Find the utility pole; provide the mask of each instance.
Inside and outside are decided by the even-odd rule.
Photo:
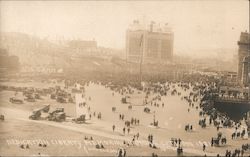
[[[155,126],[155,111],[152,113],[154,113],[153,118],[153,122]]]
[[[140,58],[140,85],[142,82],[142,68],[143,54],[143,33],[141,37],[140,48],[141,53]]]

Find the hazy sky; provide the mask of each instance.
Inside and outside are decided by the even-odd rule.
[[[201,1],[197,0],[181,0],[177,1],[170,0],[166,1],[76,1],[1,1],[0,16],[0,31],[6,31],[23,32],[43,37],[55,38],[57,36],[71,39],[75,38],[86,39],[93,39],[97,40],[99,46],[118,48],[125,48],[125,31],[134,19],[142,20],[144,16],[147,21],[153,20],[158,23],[168,23],[172,26],[174,33],[174,38],[175,51],[189,51],[201,49],[212,49],[217,48],[221,49],[228,48],[237,48],[237,42],[241,31],[249,30],[249,5],[247,0],[224,0],[220,1],[212,0],[205,0]]]

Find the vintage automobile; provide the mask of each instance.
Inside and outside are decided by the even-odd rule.
[[[9,100],[11,103],[22,104],[23,102],[23,100],[15,98],[16,97],[11,97]]]
[[[50,97],[52,99],[56,99],[56,95],[55,94],[51,94]]]
[[[36,101],[35,98],[31,97],[26,98],[24,100],[28,102],[35,102]]]
[[[35,99],[40,99],[41,98],[40,94],[36,93],[35,94]]]
[[[29,116],[29,119],[36,120],[37,120],[41,117],[41,113],[40,108],[39,110],[35,110],[31,113],[33,114]]]
[[[42,112],[48,112],[50,108],[50,105],[47,105],[41,108],[39,108],[33,111],[32,113],[33,114],[29,116],[29,119],[36,120],[41,119]]]
[[[127,102],[126,96],[125,98],[124,96],[121,100],[122,103],[126,104]]]
[[[47,113],[49,111],[50,107],[50,105],[46,105],[46,106],[42,108],[42,111]]]
[[[112,107],[112,112],[115,112],[116,111],[116,107]]]
[[[80,124],[80,123],[84,123],[86,120],[86,115],[81,115],[81,116],[75,119],[73,119],[73,121]]]
[[[3,121],[4,121],[4,115],[0,115],[0,120]]]
[[[50,113],[51,114],[57,113],[60,112],[64,112],[64,108],[56,108],[55,110]]]
[[[145,107],[144,110],[144,112],[149,113],[150,113],[150,109],[147,107]]]
[[[132,110],[132,105],[129,105],[128,108],[130,110]]]
[[[50,115],[48,116],[48,120],[53,121],[60,122],[65,121],[66,117],[66,116],[65,112],[54,112],[50,113]]]
[[[60,96],[58,96],[56,100],[58,102],[62,103],[66,103],[66,99],[64,97]]]
[[[59,122],[64,121],[65,121],[66,117],[66,116],[65,112],[57,112],[59,113],[55,113],[55,121]]]

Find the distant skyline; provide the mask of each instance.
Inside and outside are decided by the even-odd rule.
[[[183,1],[185,0],[174,1],[170,0],[168,1],[77,1],[0,1],[0,31],[5,32],[20,32],[38,36],[44,38],[55,39],[58,37],[66,39],[71,39],[96,40],[99,46],[121,49],[125,49],[125,34],[127,29],[132,22],[137,19],[141,21],[144,19],[148,22],[152,21],[163,24],[168,22],[174,31],[174,53],[192,53],[192,51],[215,49],[237,49],[237,43],[241,32],[246,30],[249,32],[249,0],[225,0],[221,1],[207,0],[201,1],[193,0]]]

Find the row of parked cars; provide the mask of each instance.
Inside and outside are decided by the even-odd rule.
[[[45,120],[61,122],[61,121],[65,121],[66,117],[66,113],[64,112],[64,108],[57,108],[54,110],[50,112],[49,112],[50,108],[50,105],[47,105],[43,107],[38,109],[34,110],[32,113],[29,117],[29,119],[36,120]],[[45,115],[47,116],[42,117],[42,113],[48,113],[48,114]]]

